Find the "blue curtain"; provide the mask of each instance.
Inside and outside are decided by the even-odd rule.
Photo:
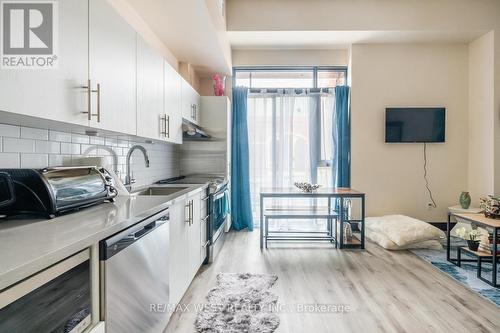
[[[333,174],[334,180],[333,184],[337,187],[350,187],[350,123],[349,100],[349,92],[350,90],[348,86],[335,86],[335,106],[336,108],[333,126],[333,137],[335,149],[333,159]]]
[[[321,158],[319,149],[321,146],[321,138],[319,134],[320,132],[321,117],[319,108],[321,107],[320,98],[320,94],[314,95],[309,98],[310,107],[310,111],[308,117],[309,126],[308,129],[309,143],[310,177],[310,181],[313,185],[317,183],[317,174],[318,162]]]
[[[236,87],[233,90],[232,113],[231,150],[231,208],[232,228],[236,230],[248,229],[253,231],[253,224],[250,194],[249,171],[249,156],[248,137],[247,114],[247,102],[248,88]]]

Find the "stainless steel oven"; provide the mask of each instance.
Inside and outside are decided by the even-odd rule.
[[[213,262],[213,261],[222,248],[225,240],[225,227],[229,220],[229,216],[230,208],[228,182],[220,186],[215,193],[210,194],[209,199],[209,209],[210,211],[208,229],[208,235],[209,247],[208,254],[209,262]]]
[[[230,192],[228,179],[219,175],[190,175],[161,180],[159,184],[203,184],[208,183],[207,196],[202,198],[201,218],[202,220],[202,257],[207,256],[209,264],[213,261],[222,248],[225,240],[225,232],[229,231],[231,221],[229,195]]]
[[[0,292],[0,332],[42,333],[46,332],[63,333],[79,333],[84,331],[92,325],[91,294],[90,250],[84,250]]]

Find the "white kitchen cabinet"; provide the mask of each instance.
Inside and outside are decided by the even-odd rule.
[[[160,140],[167,140],[168,131],[167,120],[164,113],[164,61],[163,57],[149,46],[146,41],[137,35],[137,111],[136,115],[137,121],[137,135],[142,137]]]
[[[0,79],[0,110],[14,113],[81,125],[88,125],[87,116],[81,112],[87,109],[86,90],[81,87],[87,83],[88,69],[88,0],[65,0],[58,2],[59,18],[59,39],[58,68],[34,70],[26,69],[9,69],[1,70]]]
[[[188,261],[189,265],[188,274],[189,279],[192,280],[200,267],[200,263],[201,233],[201,193],[198,193],[191,196],[188,199],[191,204],[191,223],[189,224],[188,235],[188,242],[189,246],[188,251]]]
[[[200,114],[200,96],[192,86],[186,81],[182,78],[182,114],[184,118],[195,124],[199,124]]]
[[[178,304],[194,277],[201,265],[200,251],[201,245],[201,216],[200,212],[201,206],[201,193],[190,194],[185,200],[178,200],[170,209],[170,270],[169,275],[170,299],[169,304]]]
[[[188,276],[188,271],[189,267],[188,262],[188,224],[186,221],[186,202],[182,199],[170,207],[170,218],[169,222],[170,226],[170,268],[169,272],[170,304],[178,304],[190,283]]]
[[[89,7],[89,55],[91,88],[98,91],[93,93],[92,113],[97,115],[93,115],[89,126],[128,134],[136,134],[136,32],[112,7],[106,0],[89,0]]]
[[[179,73],[173,68],[170,65],[167,61],[164,61],[164,113],[168,118],[167,126],[168,134],[166,140],[178,144],[182,144],[183,140],[182,123],[182,108],[181,91],[182,79]]]

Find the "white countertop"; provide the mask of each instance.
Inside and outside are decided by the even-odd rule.
[[[191,192],[202,190],[207,185],[194,185],[186,189],[170,195],[162,196],[135,196],[117,197],[115,203],[105,203],[83,209],[78,212],[69,213],[52,219],[16,219],[0,220],[0,290],[5,288],[57,262],[98,242],[167,208],[177,199],[181,199]]]

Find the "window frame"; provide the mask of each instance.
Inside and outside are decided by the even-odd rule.
[[[286,72],[297,71],[311,71],[313,75],[313,88],[293,88],[296,89],[318,89],[318,71],[336,71],[343,72],[345,76],[346,82],[348,75],[348,66],[235,66],[232,71],[233,73],[232,88],[236,87],[236,74],[239,72],[254,72],[277,71],[282,71]],[[257,88],[260,89],[285,89],[290,87],[283,87],[281,88]],[[256,89],[251,86],[251,73],[250,76],[250,85],[249,89]]]
[[[346,83],[347,85],[348,71],[348,66],[234,66],[232,75],[233,73],[232,88],[236,87],[236,74],[239,72],[250,72],[281,71],[291,72],[292,71],[311,71],[313,74],[313,88],[292,88],[295,89],[318,89],[318,72],[323,71],[336,71],[343,72],[345,76]],[[321,160],[321,153],[317,162],[317,168],[331,168],[333,160]],[[274,88],[251,88],[251,75],[250,73],[250,85],[249,89],[269,89],[267,90],[286,89],[290,87]],[[318,128],[322,128],[320,123]],[[321,151],[321,147],[318,147],[319,151]],[[319,140],[319,144],[321,145],[321,140]],[[321,89],[325,89],[324,87]]]

